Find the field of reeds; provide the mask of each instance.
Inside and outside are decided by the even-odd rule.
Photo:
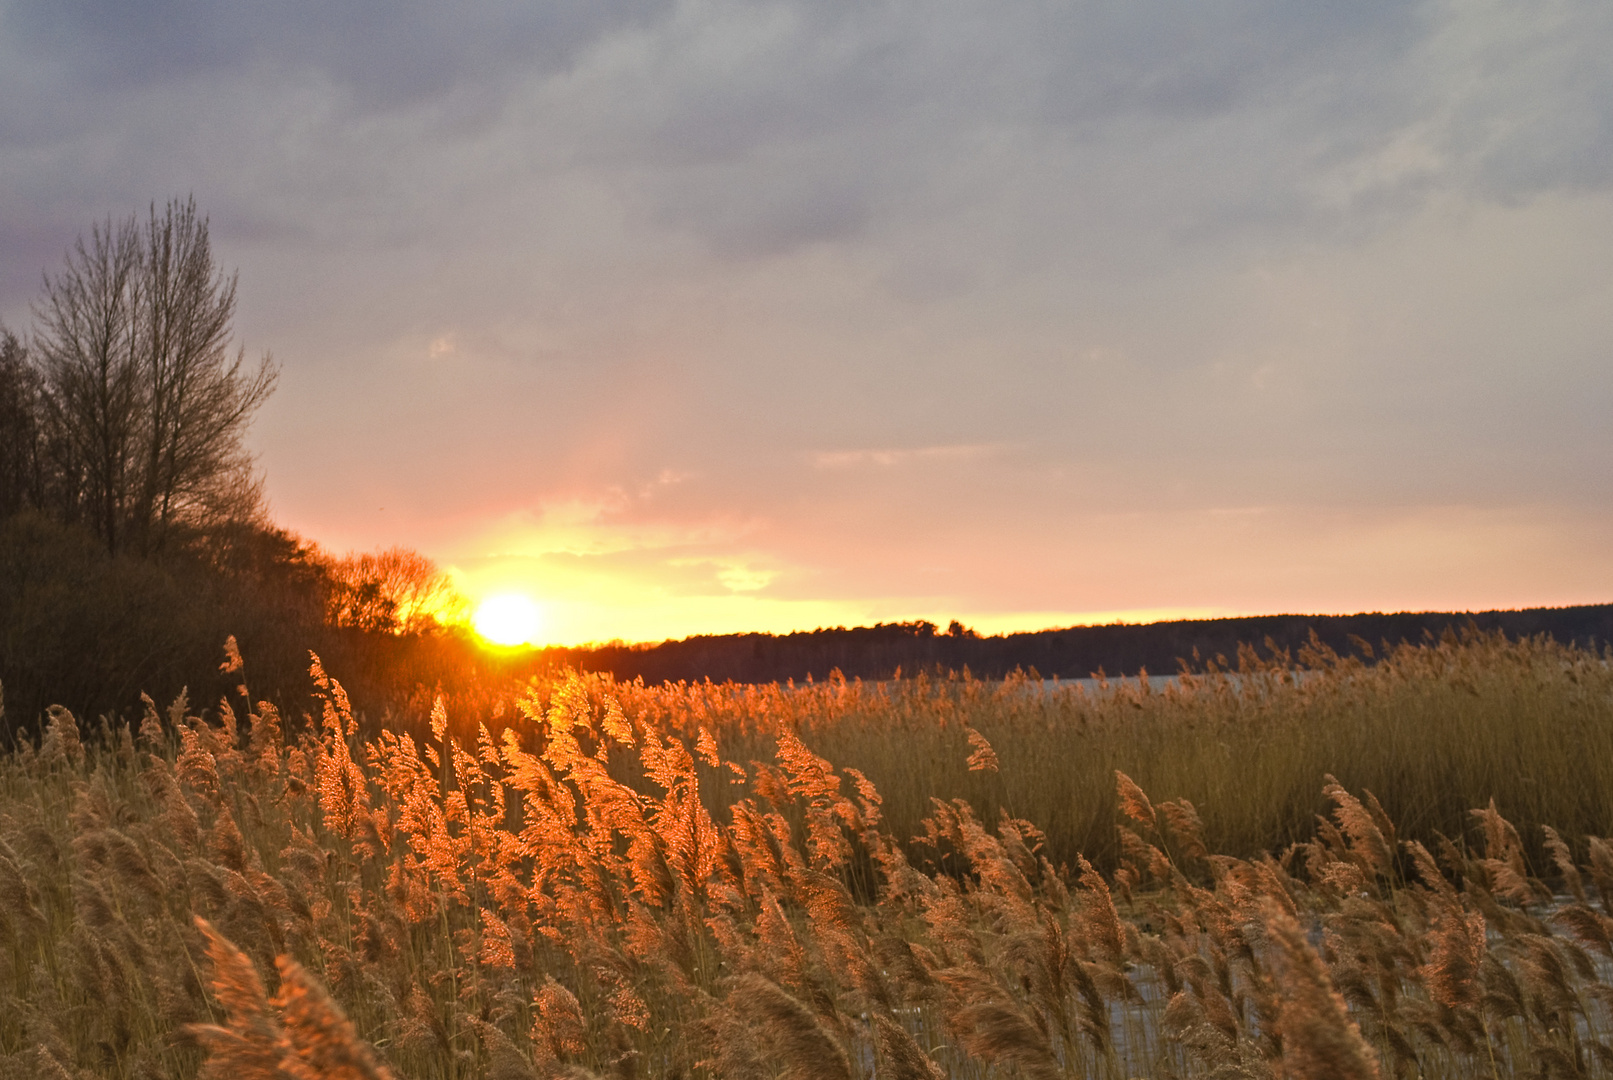
[[[486,702],[480,718],[439,706],[427,731],[367,727],[316,661],[319,715],[287,719],[246,692],[196,710],[181,699],[129,726],[52,711],[43,738],[0,759],[0,1077],[456,1078],[673,1077],[771,1078],[1613,1076],[1613,843],[1613,677],[1608,658],[1547,643],[1475,636],[1385,650],[1372,664],[1316,650],[1188,674],[1161,693],[1136,680],[1096,689],[927,677],[884,684],[650,687],[566,674]],[[245,679],[232,645],[225,668]]]

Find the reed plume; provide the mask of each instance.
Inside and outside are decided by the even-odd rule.
[[[1336,990],[1323,961],[1309,945],[1297,921],[1273,904],[1265,907],[1264,929],[1275,948],[1276,979],[1284,994],[1276,1025],[1282,1039],[1282,1063],[1285,1074],[1298,1080],[1378,1080],[1378,1057],[1362,1036],[1358,1025],[1349,1018],[1346,1004]]]
[[[951,1022],[960,1044],[968,1053],[990,1064],[1000,1063],[1014,1066],[1032,1080],[1056,1080],[1062,1076],[1062,1071],[1046,1035],[1024,1009],[999,996],[984,996],[964,1004],[951,1015]]]
[[[977,730],[972,727],[966,728],[968,745],[972,748],[967,760],[967,767],[970,772],[984,771],[995,773],[999,772],[999,759],[990,742]]]
[[[205,920],[197,918],[197,925],[208,942],[207,952],[216,969],[210,987],[229,1015],[227,1025],[194,1025],[188,1030],[210,1054],[203,1075],[221,1080],[391,1080],[391,1073],[377,1062],[371,1049],[358,1038],[346,1016],[299,964],[282,956],[276,963],[282,986],[272,999],[266,997],[262,983],[248,958]]]
[[[39,760],[42,765],[62,764],[72,766],[82,763],[84,756],[84,750],[76,719],[70,711],[59,705],[51,705],[48,710],[49,719],[39,754]]]
[[[882,1075],[888,1075],[893,1080],[946,1080],[946,1073],[919,1045],[907,1031],[883,1013],[874,1013],[873,1018],[877,1048],[883,1069]]]
[[[1372,876],[1387,880],[1393,876],[1393,836],[1386,837],[1378,822],[1379,814],[1372,814],[1362,802],[1342,787],[1330,773],[1325,778],[1324,794],[1336,803],[1334,814],[1339,827],[1349,839],[1348,852]]]
[[[1157,816],[1153,806],[1141,787],[1121,770],[1115,769],[1114,773],[1117,790],[1117,799],[1120,811],[1133,821],[1151,830],[1157,830]]]
[[[766,1039],[780,1061],[783,1080],[852,1080],[853,1070],[845,1051],[809,1008],[770,980],[758,974],[751,973],[736,977],[727,995],[729,1006],[752,1023]]]

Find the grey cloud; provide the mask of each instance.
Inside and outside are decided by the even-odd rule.
[[[879,445],[881,437],[988,442],[1009,429],[1062,460],[1103,460],[1150,479],[1189,472],[1204,490],[1258,473],[1275,445],[1290,463],[1257,493],[1279,499],[1319,460],[1330,490],[1378,485],[1377,467],[1328,457],[1337,442],[1361,441],[1378,467],[1436,432],[1457,449],[1428,470],[1444,488],[1489,431],[1517,446],[1526,435],[1493,423],[1519,400],[1538,418],[1608,396],[1598,371],[1557,372],[1507,394],[1480,393],[1518,363],[1514,349],[1475,341],[1473,369],[1431,378],[1369,367],[1402,331],[1335,346],[1295,315],[1284,345],[1295,356],[1330,347],[1339,377],[1288,372],[1312,397],[1263,398],[1232,382],[1201,388],[1186,376],[1269,341],[1286,299],[1240,311],[1236,275],[1267,261],[1283,276],[1301,248],[1326,265],[1410,220],[1441,196],[1514,204],[1546,191],[1606,188],[1613,112],[1612,10],[1598,1],[1487,4],[951,2],[598,5],[277,5],[10,1],[0,27],[0,244],[8,254],[0,291],[24,296],[89,220],[194,188],[243,260],[243,301],[282,354],[291,340],[310,358],[308,387],[336,384],[376,402],[377,422],[352,440],[383,473],[389,415],[422,402],[483,433],[533,478],[592,426],[619,424],[622,398],[646,381],[621,358],[680,355],[691,370],[656,386],[620,453],[645,469],[689,460],[727,483],[752,464],[758,505],[780,486],[778,461],[812,448]],[[471,368],[462,398],[387,360],[389,339],[502,324],[515,374]],[[1391,318],[1443,329],[1407,352],[1427,360],[1473,312],[1466,296],[1426,305],[1421,269],[1371,269],[1428,309]],[[1323,282],[1339,309],[1385,312],[1380,292]],[[780,268],[794,250],[839,246],[799,278]],[[341,428],[323,414],[307,389],[307,427]],[[1546,339],[1551,322],[1525,306],[1519,321]],[[1112,344],[1112,360],[1081,359]]]
[[[632,64],[613,68],[598,86],[613,121],[583,140],[588,152],[633,163],[632,180],[650,199],[653,220],[694,228],[721,250],[775,250],[795,232],[806,242],[863,232],[979,164],[978,147],[994,142],[1012,146],[996,182],[998,198],[1038,173],[1065,194],[1038,207],[1043,240],[1080,247],[1119,212],[1126,227],[1171,243],[1255,233],[1354,231],[1397,220],[1443,191],[1510,200],[1546,190],[1600,186],[1613,176],[1613,69],[1600,60],[1613,20],[1593,3],[1562,3],[1554,20],[1513,41],[1512,26],[1530,18],[1523,5],[1499,5],[1500,16],[1431,3],[1293,4],[1250,0],[1215,6],[1160,2],[999,6],[875,4],[853,9],[796,4],[759,9],[708,7],[704,21],[670,21]],[[779,224],[824,219],[826,191],[849,232]]]
[[[1368,228],[1410,212],[1443,190],[1507,199],[1562,187],[1597,187],[1613,175],[1613,70],[1599,58],[1613,18],[1592,2],[1559,2],[1537,27],[1523,6],[1503,2],[1482,15],[1432,2],[1339,4],[1244,0],[1210,7],[1173,0],[989,5],[966,1],[842,3],[520,4],[503,2],[184,5],[176,0],[0,0],[4,47],[33,74],[1,74],[0,136],[5,146],[125,137],[129,180],[171,169],[177,141],[222,137],[219,155],[181,144],[209,170],[240,169],[231,132],[202,126],[193,136],[171,118],[250,83],[264,100],[241,120],[245,129],[283,111],[259,156],[289,138],[295,163],[265,160],[260,186],[280,182],[328,206],[399,186],[417,161],[437,175],[467,129],[490,129],[501,142],[534,146],[637,204],[647,226],[695,231],[719,254],[777,255],[814,242],[889,239],[926,214],[956,249],[1034,268],[1069,251],[1114,252],[1108,231],[1128,232],[1130,250],[1221,242],[1227,237]],[[1034,223],[1020,231],[991,228],[989,253],[946,204],[962,189],[978,219]],[[124,137],[106,98],[164,88]],[[940,239],[925,239],[918,269],[893,271],[893,280],[956,282],[929,258]],[[356,131],[370,112],[415,108],[395,130]],[[1424,148],[1430,162],[1406,169],[1392,160],[1406,142]]]
[[[1208,6],[1192,3],[1155,0],[1129,4],[1049,5],[1033,28],[1046,80],[1037,101],[1047,117],[1078,126],[1109,115],[1150,114],[1195,120],[1313,83],[1320,76],[1352,74],[1363,65],[1378,70],[1412,45],[1421,34],[1427,4],[1388,2],[1354,4],[1294,3],[1254,0]]]
[[[603,33],[651,16],[663,5],[600,0],[584,4],[547,4],[478,0],[448,5],[422,0],[316,0],[271,4],[242,1],[197,4],[183,0],[12,0],[0,13],[6,27],[23,48],[58,60],[80,84],[112,90],[234,72],[260,63],[288,71],[316,71],[372,104],[382,106],[438,94],[464,79],[487,80],[514,69],[539,70],[559,66]]]
[[[1561,3],[1514,12],[1507,33],[1476,41],[1453,33],[1431,59],[1444,63],[1448,80],[1463,83],[1466,93],[1454,94],[1441,103],[1449,114],[1445,145],[1451,155],[1473,173],[1477,187],[1499,198],[1525,198],[1540,191],[1574,189],[1605,190],[1613,181],[1613,66],[1607,63],[1607,46],[1613,38],[1613,9],[1604,4]]]
[[[852,7],[796,3],[753,9],[710,6],[707,18],[686,26],[674,20],[647,55],[643,84],[656,92],[653,146],[674,155],[732,156],[757,142],[818,136],[822,131],[900,120],[907,125],[961,127],[1027,123],[1082,127],[1129,115],[1156,114],[1192,121],[1313,83],[1321,76],[1372,77],[1427,33],[1419,6],[1401,3],[1289,4],[1263,0],[1212,6],[1142,0],[1133,4],[1057,3],[1007,5],[878,3]]]
[[[854,237],[868,221],[871,213],[869,194],[845,174],[815,175],[809,166],[798,171],[764,166],[733,175],[714,175],[708,170],[693,171],[662,183],[652,214],[663,223],[698,230],[720,254],[754,257],[772,255],[814,243],[844,240]]]

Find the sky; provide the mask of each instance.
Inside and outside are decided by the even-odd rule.
[[[92,224],[194,194],[223,265],[239,269],[238,341],[281,365],[279,388],[251,432],[275,519],[335,552],[407,545],[450,567],[469,596],[527,592],[543,612],[542,640],[567,643],[954,617],[983,632],[1181,616],[1517,607],[1613,601],[1613,6],[1602,0],[1450,0],[1446,2],[731,0],[187,3],[174,0],[0,0],[0,321],[26,331],[41,279]]]

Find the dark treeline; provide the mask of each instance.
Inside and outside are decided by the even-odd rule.
[[[46,275],[26,333],[0,326],[0,732],[36,731],[45,708],[59,703],[81,717],[140,714],[142,691],[165,705],[187,689],[192,703],[207,708],[244,681],[255,698],[277,701],[296,714],[309,693],[309,652],[316,652],[353,687],[354,699],[372,713],[417,706],[421,686],[463,677],[476,651],[443,625],[455,601],[447,579],[428,559],[404,549],[338,557],[270,522],[245,436],[253,416],[274,390],[276,371],[268,355],[252,365],[232,342],[237,280],[215,266],[206,223],[191,200],[174,201],[144,217],[98,225],[71,248],[59,269]],[[221,672],[225,641],[233,635],[247,661],[245,672]]]
[[[1415,642],[1472,627],[1517,638],[1544,634],[1560,642],[1593,648],[1613,640],[1613,605],[1586,606],[1469,613],[1375,613],[1339,616],[1287,615],[1090,626],[982,637],[954,622],[946,632],[925,621],[776,635],[748,634],[697,637],[651,645],[619,645],[542,651],[547,663],[612,674],[619,680],[642,678],[648,683],[707,680],[752,683],[826,678],[836,669],[848,678],[887,679],[899,672],[968,670],[979,678],[1000,678],[1018,669],[1047,677],[1082,678],[1101,672],[1111,675],[1170,674],[1181,666],[1237,668],[1241,647],[1298,656],[1313,634],[1336,653],[1362,655],[1387,643]]]
[[[176,544],[159,556],[108,553],[90,530],[29,510],[0,521],[0,746],[20,732],[38,732],[46,707],[60,704],[87,721],[103,715],[139,717],[145,692],[163,707],[186,691],[193,707],[211,711],[226,694],[241,708],[235,688],[245,682],[252,699],[274,701],[293,721],[310,707],[309,653],[316,653],[348,689],[357,707],[376,721],[390,715],[424,717],[436,686],[455,689],[484,680],[499,665],[459,632],[423,614],[400,618],[398,598],[374,567],[398,552],[336,558],[288,531],[250,523],[211,532],[191,543]],[[225,642],[233,636],[246,663],[243,672],[221,672]]]

